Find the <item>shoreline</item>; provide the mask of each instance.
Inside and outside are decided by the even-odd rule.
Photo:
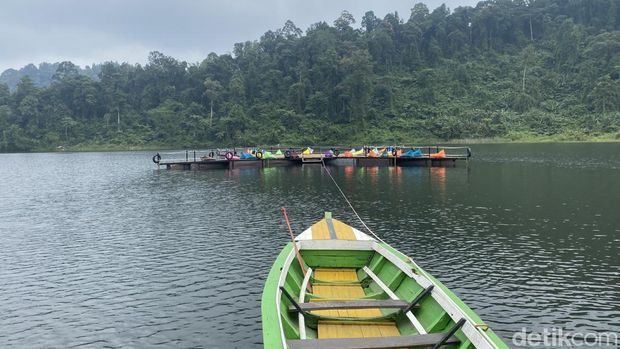
[[[504,144],[541,144],[600,143],[616,143],[620,142],[618,135],[612,134],[607,134],[583,139],[568,138],[563,135],[541,136],[507,137],[469,138],[445,140],[433,139],[420,139],[413,142],[409,142],[409,144],[419,144],[420,146],[435,145],[447,145]],[[141,151],[175,151],[187,149],[193,150],[204,149],[217,148],[217,146],[207,144],[203,144],[189,147],[185,145],[155,144],[134,145],[120,144],[77,144],[79,145],[63,146],[62,150],[56,147],[50,148],[41,148],[30,151],[12,152],[0,152],[0,154],[31,153],[52,153],[75,152],[118,152]],[[365,142],[369,144],[398,144],[403,142],[395,142]],[[283,145],[280,147],[285,148],[291,145]],[[219,145],[224,148],[228,147]]]

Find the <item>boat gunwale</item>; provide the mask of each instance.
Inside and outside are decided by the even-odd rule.
[[[284,329],[282,321],[281,309],[281,305],[282,291],[280,287],[284,286],[288,272],[293,261],[295,256],[295,250],[292,248],[288,255],[280,271],[280,276],[278,280],[278,286],[276,292],[275,298],[276,304],[276,312],[278,319],[283,348],[287,348],[286,337],[284,333]],[[287,246],[290,245],[292,247],[292,243],[288,243]]]
[[[287,349],[282,318],[280,311],[281,291],[279,287],[281,276],[287,274],[294,254],[293,244],[289,241],[281,250],[269,271],[265,284],[261,298],[261,321],[263,337],[263,345],[276,349]],[[274,327],[277,327],[277,333],[273,333]],[[286,273],[282,273],[286,268]],[[271,303],[275,300],[275,304]],[[273,292],[275,291],[275,298]]]

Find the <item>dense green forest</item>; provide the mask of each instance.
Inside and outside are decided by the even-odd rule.
[[[192,147],[216,145],[300,144],[348,144],[394,142],[413,143],[428,139],[498,138],[515,139],[550,136],[578,140],[603,135],[620,138],[620,2],[614,0],[492,0],[451,10],[442,5],[431,12],[423,3],[414,4],[410,14],[388,13],[382,20],[369,11],[359,20],[344,10],[331,26],[323,21],[312,25],[304,32],[289,21],[281,29],[266,32],[259,40],[235,44],[231,54],[209,54],[203,62],[192,64],[152,51],[145,65],[107,62],[99,66],[98,80],[88,77],[70,62],[59,63],[48,87],[39,87],[26,75],[13,90],[0,83],[0,151],[23,151],[53,149],[61,145],[66,147],[149,146]]]

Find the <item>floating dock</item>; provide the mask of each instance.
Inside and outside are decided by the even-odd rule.
[[[255,149],[245,154],[255,153],[250,158],[241,159],[236,154],[250,150],[246,148],[235,148],[224,150],[211,150],[189,151],[173,153],[156,154],[153,158],[153,162],[157,164],[158,168],[164,167],[169,170],[199,170],[278,167],[310,165],[354,166],[361,167],[394,166],[412,166],[453,167],[460,161],[468,162],[471,155],[471,148],[465,147],[415,146],[389,147],[398,150],[386,156],[372,156],[372,150],[364,151],[361,155],[351,156],[346,156],[344,152],[333,147],[326,150],[315,149],[312,154],[305,154],[307,148],[290,148],[280,149],[279,154],[267,159],[263,154],[267,153],[272,154],[278,152],[278,150]],[[404,150],[417,152],[415,156],[399,156]],[[365,147],[362,149],[373,149],[373,147]],[[182,154],[186,155],[179,158]]]

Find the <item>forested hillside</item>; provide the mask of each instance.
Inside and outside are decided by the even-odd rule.
[[[614,0],[493,0],[480,2],[475,8],[463,6],[450,11],[444,5],[431,11],[422,3],[415,4],[410,14],[388,14],[382,19],[369,12],[357,20],[345,10],[331,25],[319,21],[304,32],[289,21],[281,29],[266,32],[259,40],[235,44],[231,55],[211,54],[197,65],[183,62],[158,52],[152,52],[146,65],[103,63],[98,81],[83,75],[69,62],[60,63],[49,88],[38,88],[30,78],[22,78],[14,92],[0,83],[0,151],[49,150],[57,146],[154,145],[183,147],[217,144],[339,144],[396,142],[414,143],[423,140],[492,137],[514,138],[551,135],[577,140],[601,134],[617,135],[620,128],[620,1]]]
[[[54,75],[59,67],[60,63],[40,63],[38,67],[33,64],[29,64],[18,70],[14,69],[8,69],[0,74],[0,84],[6,84],[12,92],[14,91],[18,83],[26,76],[30,78],[37,87],[48,87],[54,80]],[[91,66],[87,66],[83,68],[76,67],[78,73],[89,77],[97,81],[100,70],[100,65],[94,64]]]

